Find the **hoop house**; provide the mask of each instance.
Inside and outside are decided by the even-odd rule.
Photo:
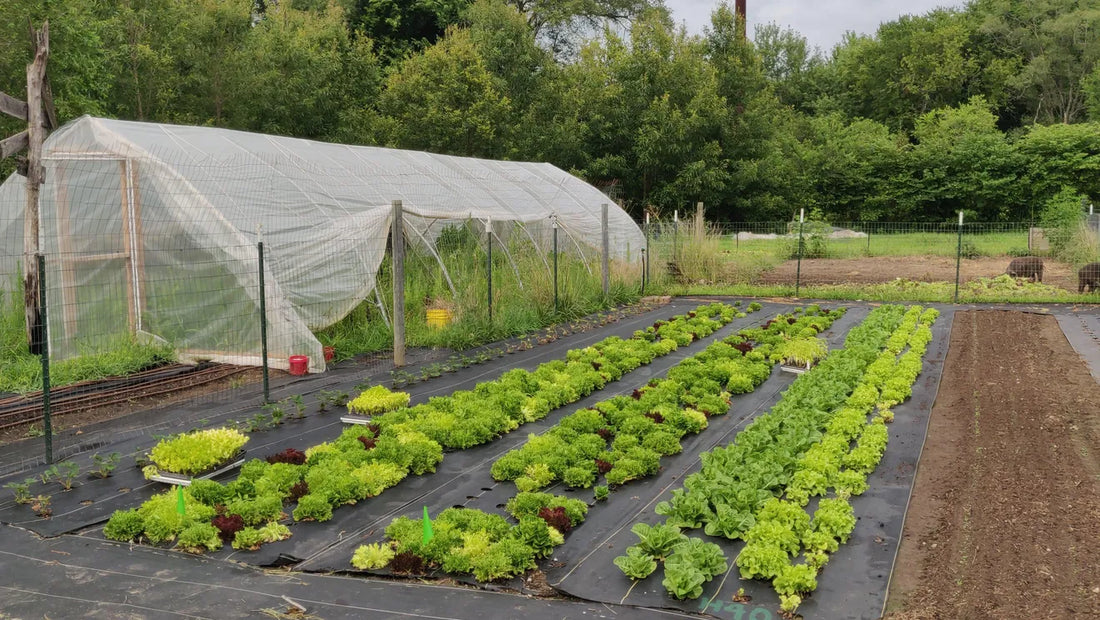
[[[259,365],[261,348],[257,240],[265,246],[264,278],[271,366],[286,368],[289,355],[309,355],[311,372],[325,369],[321,347],[313,332],[335,323],[366,299],[379,303],[389,295],[376,290],[378,272],[386,253],[394,201],[402,201],[406,239],[434,253],[432,246],[449,225],[476,222],[483,235],[525,237],[538,247],[556,218],[564,250],[597,255],[601,246],[601,205],[611,202],[598,189],[549,164],[474,159],[381,148],[341,145],[221,129],[119,121],[84,116],[64,126],[49,137],[43,150],[47,178],[40,197],[40,246],[47,259],[46,285],[51,355],[67,358],[131,335],[170,341],[184,357]],[[0,270],[9,275],[3,286],[17,282],[23,246],[24,178],[13,174],[0,187]],[[645,237],[623,209],[610,203],[607,220],[611,259],[638,262]]]

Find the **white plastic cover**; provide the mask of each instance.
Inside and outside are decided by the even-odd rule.
[[[553,215],[572,244],[598,252],[601,244],[601,204],[608,204],[611,258],[636,263],[646,240],[633,220],[596,188],[549,164],[484,160],[382,148],[341,145],[222,129],[119,121],[84,116],[57,130],[44,144],[46,182],[42,189],[40,243],[46,254],[51,353],[62,358],[77,355],[85,345],[100,345],[115,336],[138,333],[165,339],[193,357],[247,364],[260,364],[258,239],[264,240],[269,352],[272,367],[286,367],[289,355],[309,355],[311,372],[325,369],[321,347],[311,332],[335,323],[374,292],[376,275],[386,250],[393,200],[402,200],[409,242],[432,242],[446,222],[473,220],[521,224],[528,233],[549,227]],[[3,286],[16,281],[23,243],[24,179],[14,174],[0,188],[0,271],[10,275]]]

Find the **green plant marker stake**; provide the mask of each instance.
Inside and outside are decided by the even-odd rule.
[[[183,490],[183,486],[177,486],[177,511],[180,516],[185,516],[186,509],[185,508],[185,502]]]
[[[427,507],[424,505],[423,512],[423,533],[422,544],[427,545],[434,536],[432,529],[430,517],[429,516]]]

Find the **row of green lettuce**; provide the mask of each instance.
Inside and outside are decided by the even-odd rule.
[[[938,316],[938,311],[914,306],[908,310],[901,324],[888,341],[887,347],[871,365],[842,408],[835,412],[825,427],[823,437],[800,459],[782,500],[773,497],[756,516],[756,523],[745,535],[746,544],[736,560],[742,578],[770,579],[781,600],[781,609],[792,614],[802,602],[802,597],[816,590],[816,576],[839,546],[847,541],[857,521],[849,497],[864,493],[868,487],[867,478],[883,458],[889,435],[886,426],[893,418],[891,407],[907,399],[922,367],[922,359],[932,338],[931,326]],[[803,508],[814,497],[822,497],[812,519]]]
[[[876,309],[848,335],[844,348],[795,382],[774,408],[740,433],[733,444],[702,455],[702,470],[686,478],[684,488],[674,490],[672,500],[658,504],[656,511],[666,517],[666,522],[652,527],[638,523],[633,530],[640,540],[614,561],[630,579],[644,579],[663,561],[665,568],[663,583],[670,595],[681,599],[701,596],[704,584],[720,572],[717,560],[692,562],[677,554],[690,539],[680,530],[704,527],[706,534],[747,541],[737,560],[742,578],[771,578],[785,612],[793,612],[801,602],[801,596],[816,588],[816,574],[853,529],[856,520],[848,498],[867,489],[866,479],[882,457],[888,435],[885,424],[893,419],[889,408],[909,397],[931,335],[930,326],[939,312],[915,307],[887,306]],[[804,508],[812,497],[825,495],[831,488],[836,496],[821,499],[812,519]],[[803,552],[804,562],[791,562]],[[869,413],[878,412],[869,423]]]
[[[525,445],[502,456],[491,468],[496,480],[515,480],[519,492],[507,503],[507,510],[518,522],[512,525],[500,516],[468,508],[447,508],[431,523],[436,536],[425,542],[422,522],[404,517],[396,518],[385,531],[386,540],[358,547],[350,560],[354,567],[366,570],[387,567],[395,573],[439,569],[449,573],[469,573],[483,581],[518,575],[533,567],[535,558],[547,556],[571,528],[579,525],[587,509],[583,502],[537,491],[559,481],[572,488],[590,488],[601,475],[614,486],[657,473],[662,456],[679,453],[681,437],[707,428],[707,416],[727,413],[731,394],[750,392],[769,376],[773,364],[783,360],[789,344],[814,338],[845,313],[842,309],[824,313],[815,305],[789,316],[781,314],[759,328],[747,329],[717,342],[672,368],[665,379],[656,379],[629,395],[616,396],[571,414],[541,435],[531,435]],[[713,558],[716,548],[698,541],[686,542],[680,557]],[[596,500],[607,498],[608,487],[597,486]]]
[[[543,363],[534,371],[512,369],[496,380],[412,407],[402,407],[375,417],[371,425],[349,427],[336,440],[314,446],[304,452],[293,450],[246,462],[235,480],[227,484],[206,480],[195,481],[185,491],[184,511],[178,511],[174,492],[157,495],[138,508],[114,512],[104,528],[105,537],[121,541],[144,540],[156,544],[178,539],[177,547],[194,552],[217,549],[226,543],[245,550],[290,534],[281,530],[260,535],[262,528],[285,517],[285,504],[297,502],[291,513],[296,521],[330,519],[334,508],[380,494],[409,475],[433,472],[443,457],[444,448],[461,449],[489,441],[583,397],[640,366],[710,334],[743,313],[730,306],[714,302],[637,332],[629,340],[613,336],[586,348],[569,352],[567,359]],[[394,398],[377,390],[355,404],[356,411],[373,410],[372,399],[407,405],[407,396]]]

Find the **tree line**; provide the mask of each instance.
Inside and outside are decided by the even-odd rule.
[[[849,35],[831,50],[811,49],[799,33],[769,24],[744,39],[731,2],[718,3],[703,34],[689,35],[656,0],[42,0],[8,0],[0,16],[0,90],[18,97],[25,91],[25,66],[31,55],[26,23],[51,20],[51,82],[61,121],[87,114],[137,120],[214,126],[346,143],[388,146],[468,156],[550,162],[614,193],[631,212],[664,214],[704,201],[711,220],[785,220],[802,207],[835,221],[944,221],[962,209],[982,221],[1034,221],[1045,204],[1061,192],[1100,197],[1100,0],[973,0],[962,10],[941,9],[884,23],[873,36]],[[16,133],[17,122],[0,120],[0,135]]]

